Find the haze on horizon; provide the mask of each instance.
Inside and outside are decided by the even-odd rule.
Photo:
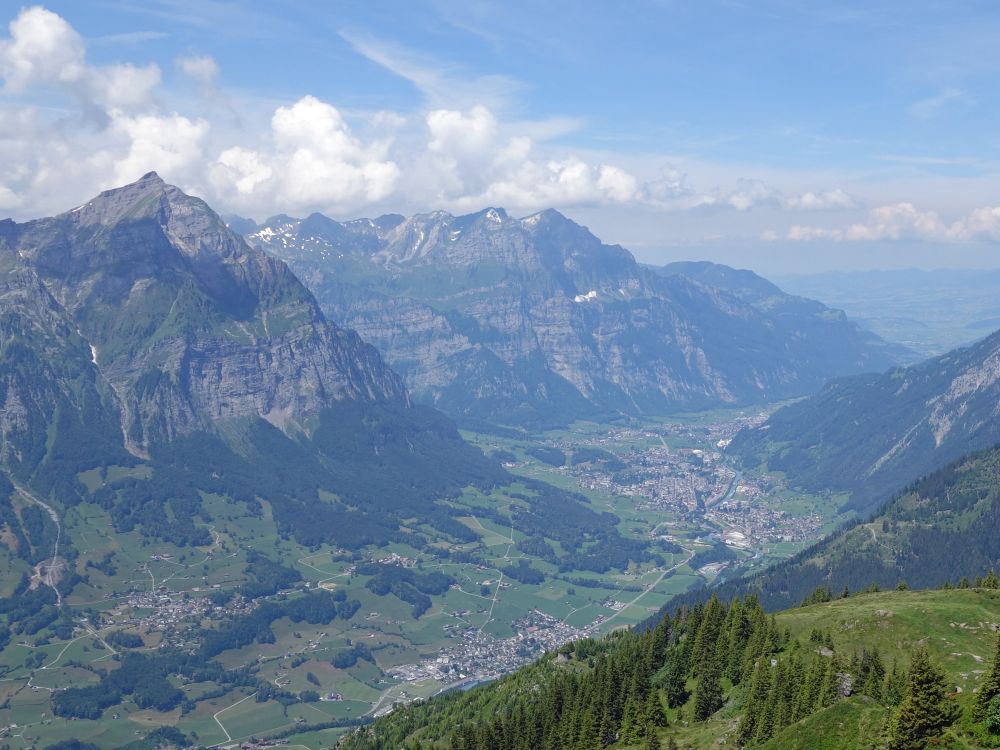
[[[992,43],[1000,29],[1000,8],[987,3],[735,2],[640,2],[619,9],[598,3],[419,2],[360,5],[169,0],[76,3],[54,0],[38,7],[6,3],[0,18],[0,160],[0,214],[21,220],[66,210],[99,192],[152,170],[223,211],[254,217],[321,211],[337,219],[443,209],[462,214],[496,204],[519,216],[553,206],[649,263],[706,258],[771,274],[871,268],[1000,267],[1000,164],[996,134],[1000,69]]]

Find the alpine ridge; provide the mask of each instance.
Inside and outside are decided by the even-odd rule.
[[[417,399],[433,404],[458,420],[557,425],[581,417],[600,418],[757,403],[814,392],[832,375],[881,370],[897,361],[897,350],[818,303],[790,298],[775,287],[767,300],[750,297],[693,273],[662,273],[643,267],[621,246],[604,244],[587,229],[552,209],[517,220],[498,207],[459,217],[441,211],[407,217],[389,215],[340,223],[317,213],[301,220],[279,214],[257,227],[235,217],[232,224],[248,231],[247,240],[286,260],[312,290],[331,319],[356,330],[380,349]]]

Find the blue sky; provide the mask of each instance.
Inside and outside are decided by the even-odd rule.
[[[68,209],[97,191],[154,169],[223,210],[254,216],[320,210],[340,219],[388,211],[473,210],[499,203],[518,215],[553,205],[651,263],[684,257],[708,258],[769,272],[874,267],[999,266],[1000,194],[998,117],[1000,6],[986,2],[443,2],[341,3],[89,0],[28,7],[2,2],[0,49],[0,156],[10,167],[0,177],[0,212],[22,218]]]

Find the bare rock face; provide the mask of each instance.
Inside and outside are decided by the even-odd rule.
[[[61,215],[20,224],[0,223],[0,251],[11,271],[0,283],[0,313],[18,325],[54,331],[67,361],[86,370],[95,390],[119,410],[123,444],[133,454],[144,455],[151,445],[197,430],[212,430],[225,421],[261,416],[286,432],[308,428],[308,419],[339,400],[388,401],[406,404],[408,396],[400,380],[357,334],[327,322],[312,296],[281,261],[247,245],[203,201],[189,196],[150,173],[134,184],[103,193],[85,205]],[[8,386],[5,397],[12,409],[3,430],[15,429],[27,392]]]
[[[286,260],[312,290],[329,316],[375,344],[404,379],[411,394],[457,417],[509,422],[566,422],[575,418],[647,413],[750,403],[813,392],[830,376],[887,368],[894,360],[882,341],[817,303],[775,305],[793,299],[777,290],[767,298],[745,294],[746,278],[729,290],[718,273],[702,279],[697,273],[658,273],[638,265],[627,249],[604,244],[586,229],[551,209],[520,220],[492,208],[459,218],[443,212],[339,223],[318,214],[300,220],[281,215],[249,230],[247,240]]]

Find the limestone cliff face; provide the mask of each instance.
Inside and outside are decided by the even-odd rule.
[[[327,322],[312,296],[283,263],[246,244],[201,200],[188,196],[151,173],[133,184],[103,193],[83,206],[58,216],[20,224],[0,223],[0,249],[9,271],[0,299],[5,319],[42,331],[59,327],[41,314],[45,309],[62,327],[59,336],[65,360],[86,371],[100,393],[119,412],[123,443],[132,454],[142,455],[153,445],[196,430],[215,429],[222,421],[261,416],[286,431],[306,428],[309,419],[330,404],[345,399],[406,403],[408,397],[400,380],[382,361],[376,350],[354,333]],[[18,362],[5,355],[3,373],[15,372]],[[23,396],[9,386],[5,397],[13,404]]]
[[[784,307],[782,317],[769,314],[765,305],[683,273],[660,274],[638,265],[627,249],[602,243],[586,229],[551,209],[519,220],[495,208],[459,218],[442,212],[339,223],[317,214],[301,220],[280,215],[247,233],[249,241],[286,260],[316,295],[328,316],[375,344],[402,376],[413,395],[458,417],[518,422],[564,422],[579,417],[647,413],[740,404],[804,394],[819,388],[831,376],[887,368],[894,360],[884,343],[819,304],[803,313],[797,327]]]

